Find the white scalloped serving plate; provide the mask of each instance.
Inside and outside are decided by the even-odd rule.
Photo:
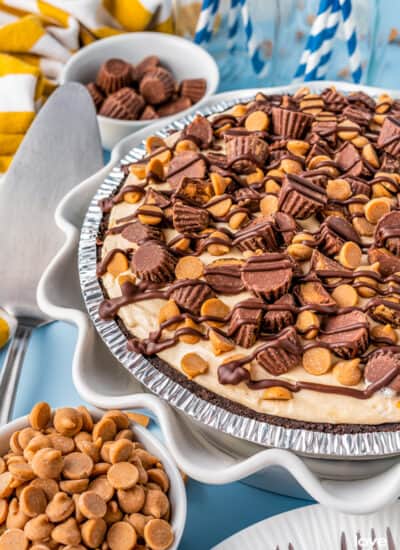
[[[160,122],[123,140],[113,149],[109,164],[73,189],[61,202],[55,213],[56,223],[65,234],[65,243],[44,274],[38,288],[38,300],[41,308],[50,316],[77,325],[78,337],[72,367],[73,381],[82,398],[100,408],[147,408],[156,418],[162,430],[165,442],[178,464],[190,477],[206,483],[221,484],[250,478],[253,483],[268,489],[304,495],[304,491],[314,499],[330,507],[349,513],[370,513],[395,500],[400,494],[400,465],[394,456],[400,449],[391,448],[391,457],[379,457],[373,445],[367,444],[354,460],[350,449],[346,460],[337,460],[325,455],[324,459],[300,457],[288,450],[262,447],[216,431],[178,413],[158,397],[144,393],[142,387],[108,350],[96,332],[87,314],[81,295],[77,266],[77,252],[81,228],[89,203],[99,187],[118,161],[150,134],[160,130],[166,123]],[[377,88],[357,87],[350,84],[317,82],[306,84],[312,89],[317,90],[330,84],[335,84],[344,92],[362,89],[374,96],[384,91]],[[204,105],[240,98],[252,97],[260,89],[220,94]],[[292,92],[296,86],[262,89],[266,93]]]
[[[396,503],[381,510],[377,513],[362,517],[356,516],[344,515],[317,505],[304,507],[281,514],[259,522],[237,533],[216,546],[211,550],[278,550],[287,550],[291,544],[293,550],[356,550],[400,550],[400,524],[398,520],[400,509],[400,503]],[[388,541],[387,528],[390,528],[392,540]],[[347,546],[342,545],[342,534],[344,534]],[[359,538],[357,543],[357,533]]]

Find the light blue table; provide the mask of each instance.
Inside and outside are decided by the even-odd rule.
[[[188,503],[188,511],[187,524],[180,550],[207,550],[230,535],[262,519],[308,504],[307,501],[290,498],[263,491],[238,483],[216,487],[189,480],[187,485]],[[82,402],[72,383],[71,374],[71,362],[77,334],[75,328],[61,322],[56,322],[35,331],[26,358],[14,413],[15,417],[26,414],[36,401],[45,400],[55,407],[70,405],[74,406]],[[393,63],[386,66],[384,85],[381,81],[376,84],[394,88],[398,86],[397,73],[393,65],[397,66],[400,56],[400,45],[394,52]],[[0,366],[4,358],[4,350],[0,354]],[[249,82],[247,86],[252,87],[254,83]]]

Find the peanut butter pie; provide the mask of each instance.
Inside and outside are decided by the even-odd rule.
[[[199,396],[240,414],[279,424],[339,431],[395,429],[400,421],[400,215],[400,101],[383,94],[377,100],[359,91],[346,96],[329,87],[317,95],[302,87],[293,96],[257,94],[254,100],[209,117],[197,116],[186,128],[163,139],[155,135],[146,140],[147,157],[124,167],[125,179],[115,195],[100,202],[104,217],[98,240],[98,275],[105,293],[99,315],[105,320],[119,323],[126,335],[128,349],[146,356],[157,368]]]

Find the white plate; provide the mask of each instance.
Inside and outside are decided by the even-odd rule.
[[[277,449],[266,449],[209,429],[214,434],[204,437],[204,431],[188,417],[178,416],[172,408],[155,396],[142,393],[142,389],[138,383],[118,362],[105,347],[89,319],[82,299],[76,266],[80,228],[90,200],[113,166],[137,143],[164,126],[164,122],[159,122],[150,129],[141,131],[125,139],[115,147],[108,165],[71,191],[62,201],[56,211],[56,222],[65,234],[66,242],[44,274],[38,288],[38,299],[40,307],[52,318],[64,320],[78,327],[78,338],[72,366],[73,381],[82,398],[100,408],[123,408],[144,407],[153,413],[160,425],[166,444],[180,467],[191,477],[205,483],[222,484],[245,479],[256,474],[259,480],[257,484],[267,488],[278,478],[284,492],[283,483],[285,479],[293,485],[297,482],[312,498],[325,505],[347,513],[371,513],[392,502],[400,495],[400,463],[396,458],[353,462],[349,461],[304,459],[287,450]],[[230,92],[211,98],[210,102],[228,100],[239,96],[244,98],[255,94],[259,89]],[[278,93],[293,92],[297,86],[264,89],[265,93]],[[336,82],[342,91],[354,91],[361,87]],[[362,87],[367,93],[380,94],[384,90]],[[308,83],[312,90],[321,89],[322,82]],[[324,85],[336,84],[325,81]]]
[[[319,505],[309,506],[278,515],[255,524],[230,537],[216,546],[211,550],[277,550],[288,550],[290,542],[294,550],[400,550],[400,502],[383,509],[377,513],[362,517],[345,515],[326,509]],[[395,545],[388,543],[387,530],[388,526]],[[346,545],[342,544],[342,533],[344,533]]]

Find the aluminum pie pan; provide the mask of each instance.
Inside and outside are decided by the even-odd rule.
[[[98,205],[99,201],[114,194],[124,179],[123,166],[141,159],[146,155],[144,140],[130,150],[111,171],[100,186],[90,202],[81,230],[78,253],[78,265],[80,282],[83,298],[90,317],[96,329],[110,351],[119,362],[148,390],[166,401],[178,410],[197,422],[215,430],[262,446],[290,450],[302,455],[333,459],[370,459],[400,454],[400,430],[380,430],[356,433],[337,433],[304,428],[288,427],[257,419],[231,411],[200,396],[186,388],[153,365],[150,360],[140,354],[128,351],[126,334],[115,320],[107,321],[101,319],[98,312],[100,304],[104,298],[104,292],[96,274],[97,258],[96,240],[103,218],[103,213]],[[209,101],[207,106],[168,124],[155,132],[150,129],[147,135],[155,134],[164,137],[181,130],[192,121],[196,113],[207,116],[223,112],[237,103],[251,101],[254,97],[254,90],[249,91],[243,90],[236,93],[229,93],[230,99]],[[357,89],[376,96],[381,90],[360,86],[356,87],[344,85],[342,91],[346,92]],[[264,90],[260,87],[259,91],[267,93],[282,93],[283,88],[270,88]],[[311,87],[313,91],[318,92],[325,88],[327,83]],[[297,87],[287,87],[287,91],[293,91]],[[336,88],[341,91],[340,85]]]

